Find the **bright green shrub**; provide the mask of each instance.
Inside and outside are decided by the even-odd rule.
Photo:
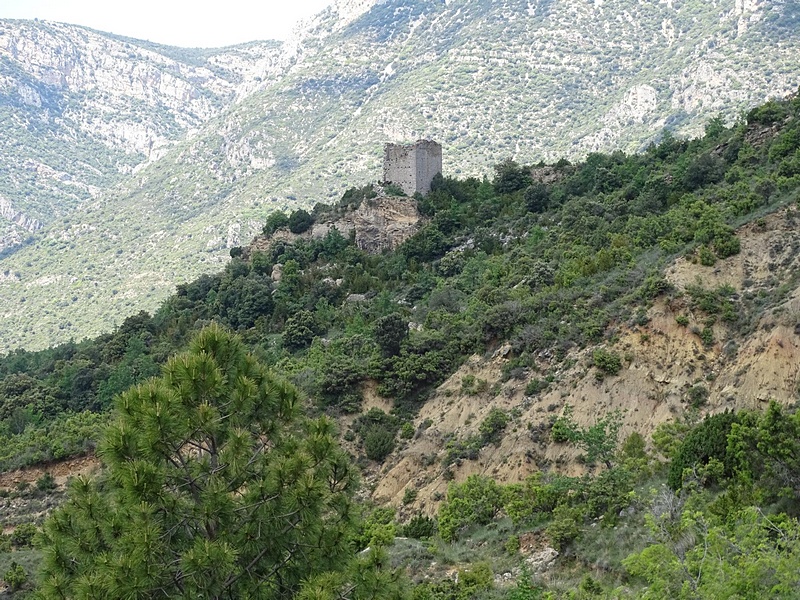
[[[439,533],[444,541],[452,541],[457,538],[459,530],[469,525],[475,524],[484,525],[490,523],[502,506],[502,489],[495,481],[488,477],[477,475],[471,475],[461,484],[451,483],[448,487],[447,497],[439,509],[438,527]]]

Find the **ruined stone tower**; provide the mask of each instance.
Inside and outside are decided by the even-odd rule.
[[[431,140],[419,140],[413,144],[406,145],[387,143],[384,149],[384,161],[383,178],[385,182],[389,182],[399,185],[407,195],[411,196],[415,193],[428,194],[434,176],[442,172],[442,148],[440,144]]]

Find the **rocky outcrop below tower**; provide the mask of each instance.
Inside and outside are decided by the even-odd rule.
[[[244,252],[248,255],[254,251],[266,251],[275,241],[293,241],[299,239],[323,239],[331,230],[336,230],[345,237],[353,235],[358,248],[371,254],[378,254],[395,249],[418,231],[422,219],[416,200],[406,197],[382,196],[363,201],[356,209],[347,211],[344,215],[335,219],[318,221],[307,231],[301,234],[294,234],[283,228],[269,236],[258,236]]]

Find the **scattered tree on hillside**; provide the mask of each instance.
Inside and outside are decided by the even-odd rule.
[[[577,424],[572,416],[573,410],[570,405],[566,405],[562,415],[554,422],[551,434],[555,442],[569,442],[583,449],[586,453],[586,462],[593,463],[599,459],[611,470],[617,452],[618,438],[622,423],[622,412],[618,410],[612,412],[597,420],[595,424],[587,428],[582,427]]]

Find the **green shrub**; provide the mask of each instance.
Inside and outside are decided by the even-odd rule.
[[[301,234],[308,230],[314,223],[314,219],[312,215],[303,209],[299,209],[292,212],[289,217],[287,223],[290,231],[295,234]]]
[[[483,438],[479,435],[470,435],[463,439],[449,439],[445,445],[445,454],[443,460],[443,465],[449,465],[462,459],[469,460],[475,460],[478,458],[480,451],[485,445]]]
[[[56,483],[54,477],[49,472],[45,472],[36,482],[37,489],[41,491],[46,493],[51,491],[56,488]]]
[[[412,503],[416,500],[418,493],[416,489],[408,487],[405,491],[402,500],[402,504],[407,505]]]
[[[739,422],[737,417],[733,412],[728,411],[714,415],[708,416],[692,430],[688,433],[675,452],[669,466],[667,482],[673,490],[679,490],[683,484],[684,470],[706,465],[712,459],[716,459],[725,466],[725,472],[728,476],[732,470],[732,458],[728,456],[728,435],[733,424]]]
[[[699,408],[706,404],[709,396],[709,391],[704,385],[697,384],[688,389],[687,396],[688,403],[694,408]]]
[[[701,265],[706,266],[712,266],[716,263],[717,257],[706,245],[701,245],[698,249],[698,254],[699,260]]]
[[[16,562],[12,560],[9,570],[3,575],[3,579],[10,588],[12,592],[18,591],[28,582],[28,575],[24,568]]]
[[[381,463],[394,449],[395,445],[395,433],[379,425],[374,425],[367,428],[363,435],[363,443],[366,456],[370,459]]]
[[[404,439],[410,439],[414,437],[415,431],[413,424],[409,422],[404,422],[400,428],[399,436]]]
[[[554,422],[551,429],[551,438],[554,443],[566,443],[574,440],[576,432],[575,429],[574,424],[571,420],[571,408],[569,405],[565,408],[564,415],[558,417]],[[566,413],[569,409],[569,414]]]
[[[584,507],[571,507],[565,504],[560,504],[552,512],[553,519],[547,527],[546,532],[551,543],[556,550],[563,551],[565,547],[580,535],[584,519]]]
[[[436,531],[436,521],[421,512],[412,517],[408,523],[403,526],[400,531],[403,536],[418,539],[427,539],[433,536]]]
[[[378,507],[368,512],[360,522],[358,529],[353,538],[353,545],[357,551],[376,545],[381,546],[387,546],[391,545],[396,534],[395,515],[395,510],[390,507]]]
[[[524,482],[506,486],[503,491],[503,507],[505,512],[516,526],[523,524],[536,515],[541,515],[549,513],[560,503],[568,498],[576,489],[576,480],[558,475],[544,475],[540,472],[526,478]]]
[[[548,381],[534,378],[526,385],[525,391],[525,395],[532,396],[536,395],[548,389],[550,385]]]
[[[505,551],[510,555],[515,556],[519,553],[520,547],[520,541],[519,536],[515,535],[511,535],[508,539],[504,545]]]
[[[493,408],[479,426],[479,432],[484,444],[493,444],[498,445],[502,438],[502,434],[511,419],[505,411],[497,408]]]
[[[285,347],[291,350],[296,350],[304,348],[308,346],[316,335],[316,325],[313,313],[305,310],[301,310],[296,313],[287,320],[283,332],[283,343]]]
[[[32,545],[32,541],[38,530],[38,528],[32,523],[25,523],[17,526],[10,535],[12,545],[17,548],[28,547]]]
[[[502,506],[502,489],[495,481],[488,477],[477,475],[471,475],[461,484],[451,483],[448,487],[447,497],[439,509],[438,529],[442,539],[449,542],[455,540],[459,530],[471,524],[485,525],[491,522]]]
[[[616,353],[608,351],[604,349],[598,349],[593,352],[593,363],[603,374],[610,375],[614,375],[618,374],[622,367],[622,361],[620,356]]]
[[[284,212],[277,211],[272,213],[267,217],[266,222],[262,230],[263,235],[271,235],[281,228],[289,226],[289,219]]]
[[[705,326],[700,333],[700,338],[702,342],[705,347],[709,347],[713,346],[714,342],[714,337],[713,328],[709,326]]]

